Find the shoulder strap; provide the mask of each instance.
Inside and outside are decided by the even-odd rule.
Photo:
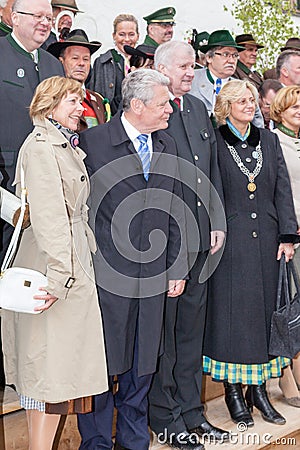
[[[21,164],[21,209],[18,221],[15,228],[9,245],[5,255],[3,261],[1,268],[1,273],[3,273],[10,265],[15,254],[17,247],[22,226],[26,205],[26,192],[25,183],[24,170]]]

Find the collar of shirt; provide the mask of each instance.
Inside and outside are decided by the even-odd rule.
[[[31,52],[28,51],[24,46],[17,38],[14,33],[13,31],[11,34],[12,37],[19,46],[28,53],[32,55],[33,60],[37,65],[38,61],[38,50],[36,49]]]
[[[137,153],[140,145],[140,141],[136,138],[142,133],[136,129],[126,118],[124,113],[122,113],[121,117],[121,121],[124,127],[125,131],[129,138],[132,142],[136,151]],[[150,159],[152,158],[153,150],[153,146],[152,141],[151,134],[148,134],[148,140],[147,142],[150,153]]]
[[[223,78],[221,79],[222,83],[222,87],[232,78],[230,77],[226,77],[228,78]],[[221,78],[216,76],[211,72],[210,73],[212,78],[214,82],[214,86],[216,86],[216,80],[219,78]]]
[[[176,96],[172,93],[170,91],[170,98],[173,102],[174,100],[174,98],[179,98],[180,102],[180,111],[183,111],[183,96]]]

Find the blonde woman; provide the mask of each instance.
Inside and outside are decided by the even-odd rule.
[[[95,61],[93,67],[90,80],[88,84],[88,88],[100,93],[110,101],[112,116],[117,112],[121,99],[121,87],[122,81],[128,72],[130,68],[129,56],[124,49],[124,45],[135,47],[139,38],[138,21],[132,14],[120,14],[113,20],[113,31],[112,35],[115,46],[115,48],[109,50],[105,53],[100,55]]]
[[[281,89],[277,94],[272,103],[270,113],[271,119],[277,124],[274,133],[278,136],[284,155],[291,182],[295,208],[298,224],[300,224],[300,129],[300,90],[299,86],[289,86]],[[300,407],[300,353],[293,358],[292,365],[284,369],[283,374],[279,381],[279,385],[287,402],[291,405],[296,407]],[[299,273],[300,271],[300,250],[296,248],[294,260]],[[297,232],[300,233],[300,227]]]
[[[94,237],[88,226],[86,199],[89,193],[89,181],[83,161],[85,155],[77,145],[79,136],[75,133],[83,108],[81,104],[83,97],[81,85],[76,80],[60,77],[52,77],[39,84],[30,106],[30,115],[33,121],[34,128],[20,149],[15,176],[16,192],[20,193],[20,171],[23,166],[31,220],[31,224],[23,233],[14,264],[40,271],[47,276],[47,286],[40,286],[41,293],[35,298],[45,300],[44,306],[36,308],[42,314],[35,315],[2,311],[3,327],[3,346],[7,384],[14,384],[20,397],[21,406],[25,408],[27,416],[30,450],[51,450],[53,441],[60,417],[59,412],[66,414],[71,399],[82,405],[88,404],[88,396],[106,391],[107,387],[106,364],[100,314],[90,251],[95,251]],[[82,412],[91,411],[83,407]],[[46,414],[47,409],[54,414]]]
[[[206,325],[204,349],[204,371],[210,374],[214,380],[223,382],[225,387],[225,400],[233,422],[245,422],[249,426],[253,426],[254,422],[251,412],[254,406],[261,412],[263,419],[274,424],[285,424],[285,419],[270,403],[266,389],[266,381],[272,377],[280,376],[282,368],[290,364],[288,359],[270,355],[268,349],[271,317],[276,305],[279,261],[283,253],[287,261],[294,255],[293,243],[297,240],[297,224],[288,174],[277,136],[267,130],[256,128],[252,123],[257,103],[257,90],[252,84],[244,80],[231,80],[223,87],[217,97],[215,109],[215,115],[220,126],[216,131],[218,150],[218,157],[225,198],[225,211],[227,219],[227,238],[222,259],[210,280],[208,310]],[[242,385],[248,385],[244,399]]]

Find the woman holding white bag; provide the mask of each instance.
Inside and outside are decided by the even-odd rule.
[[[27,414],[30,450],[51,450],[61,413],[72,400],[76,410],[76,405],[87,405],[90,396],[103,392],[107,389],[106,364],[100,314],[92,264],[91,253],[96,249],[93,235],[87,224],[87,209],[86,202],[89,192],[89,181],[83,161],[85,154],[77,147],[78,136],[75,132],[83,109],[81,102],[83,98],[81,85],[77,81],[61,77],[52,77],[42,82],[37,88],[30,106],[30,114],[35,127],[22,146],[19,155],[15,177],[16,192],[20,194],[21,164],[24,170],[25,183],[30,211],[31,224],[23,233],[13,265],[41,271],[47,278],[47,286],[41,286],[41,295],[34,297],[45,301],[45,305],[35,308],[43,314],[30,314],[2,311],[3,322],[2,333],[6,379],[8,384],[14,384]],[[90,412],[83,407],[79,412]]]

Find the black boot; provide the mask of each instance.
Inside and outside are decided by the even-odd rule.
[[[286,422],[285,418],[278,412],[274,408],[271,404],[267,395],[266,389],[266,385],[265,383],[261,385],[249,385],[245,396],[248,407],[252,413],[254,405],[261,413],[263,419],[271,423],[277,424],[284,425]]]
[[[246,406],[245,400],[243,394],[242,387],[240,383],[232,384],[233,383],[224,382],[225,392],[225,401],[231,416],[232,420],[236,423],[243,422],[249,427],[253,427],[254,423],[253,419],[249,411]]]

